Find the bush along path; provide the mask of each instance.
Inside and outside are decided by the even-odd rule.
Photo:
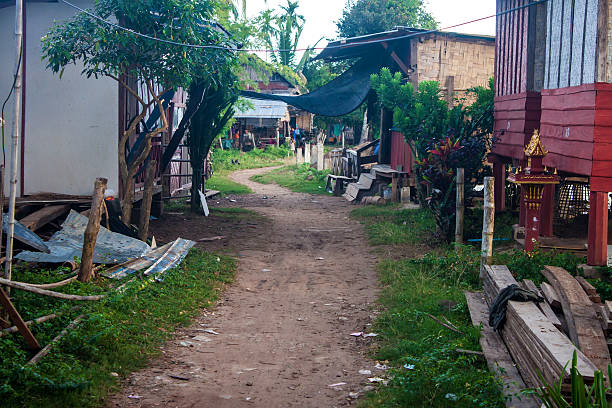
[[[235,283],[226,292],[214,310],[201,314],[194,325],[178,332],[176,338],[162,347],[162,356],[149,367],[135,373],[128,378],[123,389],[107,402],[108,406],[129,406],[132,402],[144,407],[162,406],[185,407],[329,407],[351,405],[366,388],[376,386],[368,380],[384,373],[367,354],[376,337],[350,336],[356,333],[372,333],[370,323],[376,316],[376,254],[370,254],[362,225],[348,217],[352,208],[345,200],[335,197],[292,192],[275,184],[260,184],[250,180],[252,176],[269,172],[270,168],[238,171],[229,175],[232,181],[244,185],[255,192],[247,196],[238,195],[211,201],[211,217],[216,215],[215,205],[239,207],[257,212],[257,217],[241,211],[233,229],[223,228],[223,224],[214,224],[214,230],[208,229],[209,219],[181,214],[162,220],[164,234],[171,234],[171,226],[176,221],[182,237],[195,240],[211,235],[223,235],[227,238],[209,243],[238,259],[239,265]]]

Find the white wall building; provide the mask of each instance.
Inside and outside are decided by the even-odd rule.
[[[80,74],[81,66],[67,66],[61,79],[45,68],[46,62],[42,61],[41,38],[53,25],[54,21],[61,21],[76,14],[76,10],[63,3],[51,0],[25,1],[25,62],[24,125],[20,141],[20,148],[23,161],[19,163],[20,171],[18,193],[25,195],[41,192],[81,195],[91,194],[95,177],[104,177],[109,179],[108,187],[118,191],[117,143],[119,122],[118,89],[116,82],[110,79],[88,79]],[[4,102],[12,87],[16,54],[14,1],[0,0],[0,104]],[[6,160],[5,167],[9,169],[14,101],[14,94],[6,105],[4,113],[4,144]],[[75,4],[84,8],[93,6],[92,0],[70,0]],[[8,192],[8,173],[5,177],[5,191]],[[4,162],[0,153],[0,165]]]

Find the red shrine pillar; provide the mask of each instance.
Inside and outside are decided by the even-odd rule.
[[[544,186],[537,184],[524,184],[522,187],[522,201],[524,202],[525,212],[525,243],[524,250],[528,252],[533,250],[540,235],[541,214]]]
[[[588,250],[587,261],[588,265],[599,266],[607,266],[608,226],[608,193],[591,191],[590,198],[588,236]]]

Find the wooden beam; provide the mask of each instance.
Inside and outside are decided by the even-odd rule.
[[[82,282],[88,282],[93,274],[93,265],[92,263],[97,236],[100,228],[101,215],[104,198],[104,192],[106,188],[108,179],[103,178],[97,178],[94,184],[94,192],[92,200],[91,210],[88,223],[84,233],[83,247],[81,259],[81,264],[77,279]]]
[[[549,284],[544,281],[541,285],[541,289],[544,297],[549,305],[557,310],[561,310],[561,303],[557,294],[554,288]]]
[[[384,42],[381,43],[384,49],[389,52],[392,58],[398,65],[404,74],[409,75],[412,73],[412,69],[409,68],[402,60],[393,49],[390,49],[388,43]]]
[[[564,330],[561,322],[550,306],[545,300],[543,302],[536,303],[538,307],[544,314],[553,324],[558,330]],[[526,279],[522,282],[523,288],[531,291],[541,296],[543,296],[533,281]]]
[[[606,339],[592,303],[578,282],[563,268],[551,266],[545,266],[542,273],[556,290],[559,296],[567,323],[570,338],[580,349],[602,372],[606,373],[611,362]]]
[[[33,231],[36,231],[49,223],[53,221],[57,218],[69,212],[70,208],[70,205],[67,204],[63,205],[53,205],[45,207],[39,210],[32,213],[20,220],[21,223],[29,229]]]
[[[468,307],[473,325],[482,327],[479,341],[485,356],[489,368],[496,376],[504,382],[503,392],[508,399],[506,403],[507,407],[525,408],[538,407],[536,402],[531,396],[524,396],[517,398],[522,390],[527,388],[517,369],[502,339],[498,333],[494,332],[488,323],[488,308],[481,293],[469,292],[465,292]]]
[[[3,307],[8,313],[10,318],[24,338],[29,347],[34,350],[38,350],[41,348],[40,345],[32,333],[29,329],[20,315],[14,306],[11,301],[2,288],[0,288],[0,303]]]

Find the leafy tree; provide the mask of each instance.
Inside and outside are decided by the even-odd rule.
[[[424,7],[424,0],[348,0],[340,20],[336,22],[338,32],[340,36],[346,38],[381,32],[392,29],[397,26],[408,26],[413,28],[432,29],[436,28],[437,24],[433,16],[426,11]]]
[[[450,241],[454,230],[455,186],[455,172],[457,168],[465,168],[466,200],[470,201],[470,193],[474,185],[482,182],[486,172],[484,161],[490,142],[490,138],[493,128],[493,81],[490,81],[489,88],[477,87],[469,90],[474,102],[467,107],[460,103],[450,107],[443,97],[438,83],[434,81],[420,82],[418,90],[414,89],[411,83],[405,81],[400,72],[392,75],[388,68],[383,68],[380,74],[372,76],[372,85],[383,105],[394,112],[394,123],[402,132],[413,153],[417,163],[415,175],[417,180],[417,190],[420,202],[431,211],[444,237]],[[431,193],[427,198],[423,189],[424,184],[428,186]]]
[[[262,12],[256,20],[260,32],[259,37],[270,50],[270,54],[271,60],[275,63],[296,68],[297,66],[299,72],[310,55],[310,52],[306,52],[301,60],[297,64],[295,61],[296,51],[305,23],[305,19],[303,15],[297,13],[297,8],[300,6],[298,1],[287,0],[287,6],[280,6],[282,12],[275,12],[269,9]]]
[[[187,142],[192,170],[191,210],[196,213],[200,207],[199,192],[202,188],[203,165],[206,158],[216,137],[221,134],[227,123],[234,115],[234,105],[238,99],[238,77],[230,70],[219,71],[213,82],[209,81],[205,84],[195,80],[192,86],[196,95],[195,88],[204,86],[205,91],[197,110],[190,123]],[[194,103],[198,103],[197,98],[193,101],[189,99],[187,109]]]
[[[42,40],[43,56],[47,61],[47,68],[61,75],[66,65],[80,63],[83,67],[82,74],[90,78],[106,77],[114,79],[139,102],[139,112],[119,138],[118,155],[120,182],[123,191],[122,218],[125,223],[130,222],[133,201],[134,177],[150,153],[152,139],[169,129],[162,98],[164,91],[159,91],[159,84],[166,89],[187,88],[194,77],[207,79],[220,67],[227,65],[232,57],[229,51],[214,49],[203,49],[181,46],[138,36],[131,32],[116,28],[96,19],[85,13],[79,13],[67,22],[54,26]],[[207,23],[213,17],[218,3],[214,0],[96,0],[92,12],[108,21],[113,20],[130,30],[160,39],[181,43],[227,45],[228,41],[226,35]],[[161,125],[144,132],[144,145],[135,155],[133,160],[128,163],[129,140],[137,133],[151,106],[158,106]],[[144,84],[150,95],[150,100],[139,93],[138,84]]]

